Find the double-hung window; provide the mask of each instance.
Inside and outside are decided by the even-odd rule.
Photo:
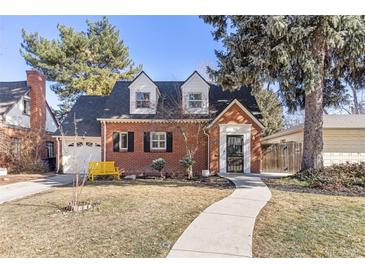
[[[143,92],[137,91],[136,94],[136,108],[150,108],[150,93],[148,92]]]
[[[199,109],[203,107],[203,102],[202,93],[189,93],[188,98],[188,108],[191,109]]]
[[[19,138],[12,138],[11,141],[12,148],[12,152],[15,157],[15,158],[19,158],[21,154],[21,139]]]
[[[28,115],[30,115],[30,100],[28,99],[24,99],[23,102],[23,114]]]
[[[55,158],[55,153],[54,142],[48,141],[46,142],[47,154],[47,158]]]
[[[151,132],[151,138],[150,136],[151,144],[150,142],[151,148],[152,150],[157,149],[157,150],[161,149],[166,149],[166,132]]]
[[[120,133],[119,144],[119,149],[122,150],[127,150],[128,148],[128,133],[126,132],[120,132],[119,135]]]

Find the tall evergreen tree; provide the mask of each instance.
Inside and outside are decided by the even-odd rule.
[[[323,166],[322,152],[323,148],[322,128],[324,106],[336,106],[343,101],[346,91],[345,81],[354,82],[362,86],[360,79],[363,75],[358,73],[365,65],[365,16],[203,16],[204,21],[212,25],[214,38],[223,42],[225,51],[216,51],[219,65],[217,70],[210,69],[210,73],[216,81],[224,87],[237,87],[243,84],[251,85],[254,90],[260,90],[262,83],[278,83],[280,90],[288,108],[294,110],[300,107],[305,109],[304,132],[304,145],[302,169],[319,168]]]
[[[263,137],[268,135],[273,134],[279,131],[283,128],[284,121],[283,116],[283,108],[277,96],[273,90],[261,90],[254,94],[259,107],[261,111],[263,126],[264,124]]]
[[[55,82],[51,88],[59,97],[62,102],[60,109],[62,113],[67,112],[70,108],[75,100],[80,94],[93,95],[109,95],[116,80],[121,79],[130,79],[141,70],[141,66],[135,66],[130,57],[128,49],[120,38],[119,33],[115,26],[111,25],[105,16],[102,20],[95,22],[86,21],[88,30],[79,32],[70,27],[62,25],[56,25],[59,32],[59,39],[51,40],[41,37],[36,33],[28,33],[23,29],[22,33],[23,41],[21,45],[21,53],[27,64],[40,71],[46,76],[47,80]]]

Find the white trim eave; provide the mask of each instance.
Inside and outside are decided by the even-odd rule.
[[[261,141],[263,142],[267,141],[271,139],[280,137],[295,133],[302,131],[303,131],[303,123],[292,128],[287,129],[273,134],[262,138]]]
[[[262,129],[264,128],[263,124],[254,116],[252,114],[249,110],[245,107],[236,99],[235,99],[217,116],[207,127],[208,129],[213,125],[222,117],[225,112],[235,104],[237,104],[252,120]]]
[[[132,119],[106,118],[97,118],[97,120],[102,122],[109,123],[201,123],[208,122],[212,119]]]
[[[203,80],[203,81],[208,88],[210,88],[210,84],[208,83],[206,79],[205,79],[195,70],[183,83],[180,88],[182,88],[191,80],[194,75],[196,75]]]
[[[77,136],[77,139],[84,139],[97,140],[101,138],[101,136]],[[71,139],[75,139],[75,136],[66,136],[52,135],[53,138],[59,138],[67,140]]]
[[[21,97],[20,96],[18,100],[11,105],[9,106],[8,107],[3,113],[2,115],[5,117],[6,114],[21,100],[23,100],[24,97],[27,97],[28,100],[30,97],[28,95],[30,91],[30,87],[26,93],[24,93]]]

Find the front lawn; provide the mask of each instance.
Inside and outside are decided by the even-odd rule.
[[[143,181],[111,183],[107,182],[98,182],[85,186],[82,193],[82,200],[101,203],[98,208],[80,213],[66,212],[61,208],[66,207],[72,196],[72,187],[61,187],[17,201],[0,205],[0,257],[165,257],[168,253],[171,246],[178,238],[189,224],[208,206],[232,193],[233,188],[228,182],[219,182],[207,184],[172,181],[162,182],[147,180]]]
[[[47,174],[9,174],[5,176],[0,176],[0,186],[14,183],[30,181],[31,180],[37,180],[46,178],[55,174],[49,173],[45,173]]]
[[[365,198],[360,196],[353,196],[365,194],[349,192],[349,196],[337,195],[331,191],[310,188],[305,182],[287,178],[287,179],[265,180],[272,193],[272,199],[260,213],[255,226],[253,242],[253,253],[255,257],[365,257]],[[342,190],[338,194],[344,194]]]

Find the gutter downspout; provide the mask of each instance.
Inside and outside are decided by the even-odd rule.
[[[104,130],[103,137],[103,160],[105,163],[106,159],[106,122],[102,122],[103,124],[103,132]]]
[[[208,133],[206,131],[206,127],[205,129],[204,127],[203,132],[207,137],[208,141],[208,145],[207,160],[207,168],[209,172],[210,175],[210,137]]]
[[[56,138],[57,144],[57,171],[55,172],[59,173],[60,163],[60,145],[59,138]]]

